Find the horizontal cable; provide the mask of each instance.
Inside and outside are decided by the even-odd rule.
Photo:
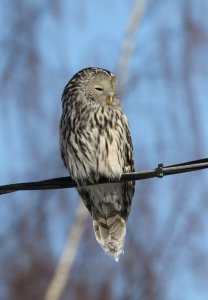
[[[208,168],[208,158],[202,159],[188,162],[169,166],[164,167],[163,164],[159,164],[155,169],[146,170],[138,172],[130,173],[125,173],[118,179],[109,180],[109,178],[101,178],[98,182],[94,183],[89,181],[84,184],[84,186],[99,184],[114,183],[127,181],[134,180],[141,180],[153,178],[155,177],[160,178],[164,177],[164,176],[195,171],[203,169]],[[30,182],[11,184],[0,186],[0,195],[3,194],[19,191],[30,190],[46,190],[55,189],[72,188],[78,186],[77,182],[69,176],[63,177],[34,182]]]

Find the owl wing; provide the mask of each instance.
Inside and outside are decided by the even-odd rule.
[[[128,122],[126,117],[124,115],[124,131],[126,138],[125,148],[124,153],[124,167],[123,172],[126,173],[134,172],[135,171],[134,167],[133,152],[133,146],[129,128]],[[125,213],[125,219],[127,219],[130,212],[131,205],[132,199],[134,195],[135,189],[135,181],[125,181],[123,184],[123,194]]]
[[[62,116],[59,129],[60,131],[60,140],[59,140],[61,156],[63,163],[64,161],[64,165],[67,169],[67,143],[66,145],[67,137],[67,129],[65,124],[64,123],[64,119]]]
[[[125,155],[124,160],[124,173],[134,172],[135,171],[134,167],[133,152],[133,147],[130,132],[128,122],[126,117],[124,115],[124,131],[126,139],[124,155]]]
[[[83,188],[78,188],[76,189],[82,199],[83,202],[86,207],[92,216],[91,201],[91,199],[89,191],[89,189],[82,187]]]

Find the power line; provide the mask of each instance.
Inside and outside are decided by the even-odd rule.
[[[133,180],[141,180],[153,178],[158,177],[156,178],[161,178],[168,175],[172,175],[182,173],[190,172],[204,169],[208,168],[208,158],[196,160],[178,164],[167,166],[163,166],[163,164],[159,164],[155,169],[146,170],[138,172],[130,173],[126,173],[122,175],[120,179],[110,180],[107,178],[101,178],[97,183],[93,183],[89,181],[84,184],[85,186],[90,185],[109,183],[121,182]],[[0,186],[0,195],[4,194],[18,191],[31,190],[46,190],[55,189],[72,188],[78,186],[77,182],[69,176],[63,177],[34,182],[30,182],[11,184]]]

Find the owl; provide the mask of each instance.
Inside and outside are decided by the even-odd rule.
[[[79,184],[77,190],[82,200],[92,217],[94,230],[96,239],[103,249],[108,254],[118,261],[119,257],[123,250],[126,232],[126,223],[130,211],[132,199],[134,194],[134,182],[130,181],[115,183],[110,183],[112,179],[119,179],[123,173],[134,172],[133,150],[128,122],[121,109],[119,98],[117,91],[117,83],[115,75],[104,69],[91,67],[82,70],[75,74],[65,87],[62,97],[62,115],[60,125],[60,143],[61,155],[65,166],[74,180]],[[109,183],[105,184],[96,185],[97,181],[102,177],[108,178]],[[90,181],[93,185],[85,186],[86,181]]]

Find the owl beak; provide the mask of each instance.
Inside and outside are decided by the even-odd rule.
[[[112,105],[113,99],[112,95],[111,97],[110,95],[107,100],[107,105]]]

